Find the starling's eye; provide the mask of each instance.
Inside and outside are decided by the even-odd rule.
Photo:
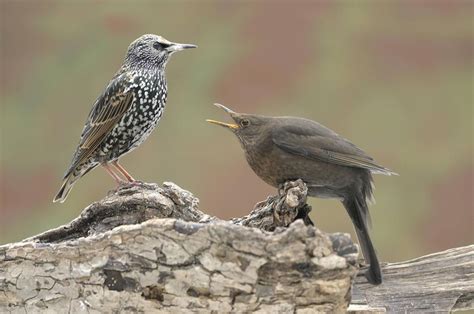
[[[164,45],[163,45],[159,42],[154,42],[153,44],[153,48],[157,50],[163,50],[165,48]]]
[[[240,123],[242,127],[248,127],[246,126],[250,125],[250,121],[246,119],[243,120],[242,119]]]

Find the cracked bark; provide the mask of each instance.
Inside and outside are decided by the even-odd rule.
[[[357,248],[346,234],[326,234],[315,228],[307,215],[311,209],[306,203],[306,187],[300,180],[283,185],[278,194],[258,204],[247,216],[226,221],[205,214],[198,209],[198,200],[190,193],[171,183],[164,183],[162,188],[155,184],[123,187],[102,200],[87,207],[80,216],[68,224],[17,243],[0,246],[0,313],[69,312],[73,313],[160,312],[242,312],[255,311],[265,313],[288,312],[342,312],[346,310],[351,298],[351,286],[358,271]],[[377,287],[368,286],[362,277],[356,277],[351,310],[378,310],[427,309],[446,310],[472,308],[473,286],[473,247],[467,247],[407,262],[384,266],[385,283]],[[420,309],[416,306],[419,300],[427,300]],[[437,306],[429,305],[430,300]]]

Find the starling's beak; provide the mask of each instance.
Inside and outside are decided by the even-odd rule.
[[[197,48],[197,46],[192,44],[186,44],[174,43],[170,42],[168,48],[167,46],[166,50],[171,53],[178,51],[184,50],[186,49]]]
[[[231,124],[218,121],[209,119],[205,120],[210,123],[211,123],[223,126],[232,130],[236,130],[239,129],[239,125],[235,124]],[[236,114],[235,112],[221,104],[215,103],[214,104],[215,106],[221,109],[222,109],[232,116]]]

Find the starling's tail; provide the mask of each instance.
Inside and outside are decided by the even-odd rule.
[[[66,175],[59,191],[53,200],[53,202],[58,202],[63,203],[66,199],[72,188],[74,184],[79,177],[75,176],[74,173],[69,173],[71,174]]]
[[[91,162],[93,163],[88,163],[77,166],[73,163],[66,173],[64,177],[63,182],[59,191],[53,200],[53,202],[58,202],[63,203],[66,199],[76,181],[82,177],[87,173],[99,165],[100,164],[96,162]]]
[[[366,262],[370,264],[369,268],[365,275],[368,281],[372,284],[378,285],[382,283],[382,274],[377,256],[369,235],[367,223],[367,217],[365,213],[368,213],[367,203],[366,203],[365,196],[359,195],[350,195],[344,199],[343,203],[354,225],[364,258],[365,258]]]

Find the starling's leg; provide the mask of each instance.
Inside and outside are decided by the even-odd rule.
[[[136,180],[121,166],[118,162],[118,160],[111,162],[111,164],[122,174],[123,174],[126,179],[130,182],[135,182]]]
[[[107,172],[111,175],[118,185],[122,185],[123,184],[127,182],[125,181],[121,178],[111,169],[110,170],[110,165],[106,163],[102,164],[102,165]]]

